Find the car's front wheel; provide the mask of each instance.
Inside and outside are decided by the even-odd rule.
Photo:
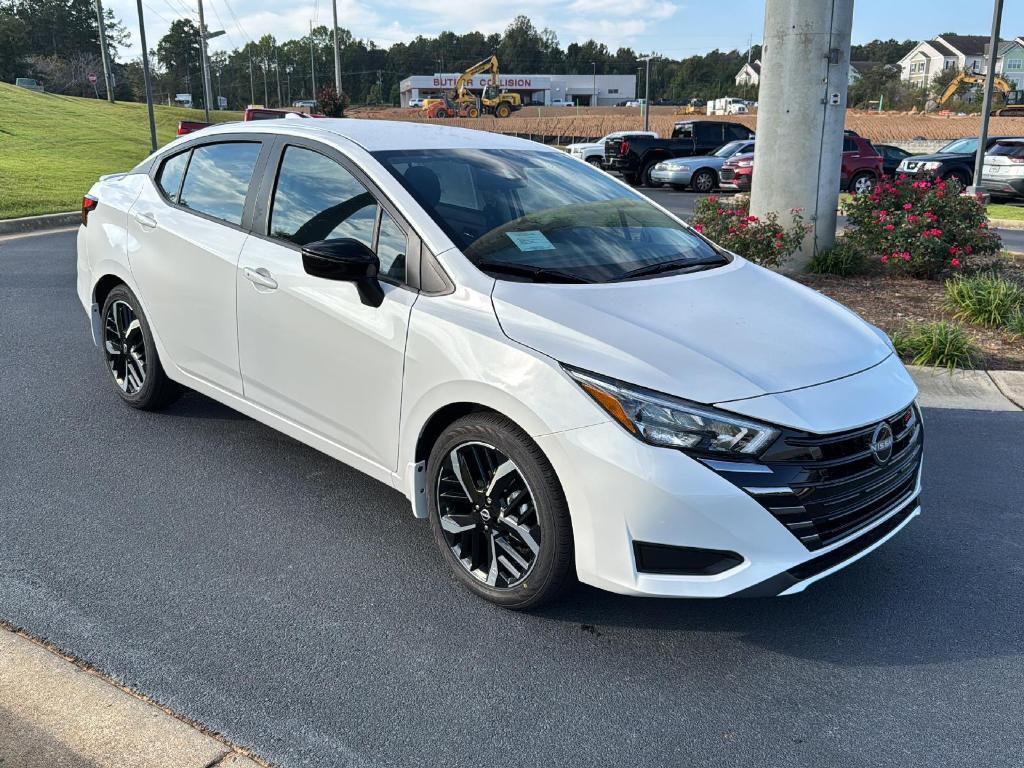
[[[427,487],[429,516],[437,544],[458,580],[474,593],[505,608],[529,609],[555,597],[569,582],[573,561],[573,541],[567,504],[556,473],[540,449],[516,424],[497,414],[483,413],[466,416],[452,424],[435,443],[428,461]]]
[[[691,186],[693,190],[699,193],[710,193],[715,187],[717,183],[716,175],[713,171],[706,169],[702,169],[695,172],[691,178]]]
[[[166,376],[158,355],[149,324],[134,293],[124,284],[113,288],[105,299],[102,311],[102,351],[107,368],[121,398],[130,406],[145,410],[157,410],[168,405],[181,395],[181,387]]]

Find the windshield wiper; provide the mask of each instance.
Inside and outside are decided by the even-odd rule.
[[[695,272],[725,264],[728,260],[724,259],[706,260],[695,262],[688,260],[673,260],[646,265],[627,272],[616,278],[616,282],[641,277],[650,276],[666,272],[677,272],[681,274]]]
[[[474,263],[480,269],[486,271],[500,272],[513,275],[519,275],[532,278],[534,282],[590,283],[592,281],[578,274],[544,267],[523,264],[488,261],[484,260]]]

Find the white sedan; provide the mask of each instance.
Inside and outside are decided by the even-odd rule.
[[[630,188],[557,150],[498,134],[402,122],[327,119],[218,125],[169,144],[129,172],[102,178],[84,199],[78,242],[78,292],[114,391],[131,407],[167,408],[187,386],[399,489],[416,518],[429,518],[439,550],[458,580],[482,597],[511,608],[531,607],[556,594],[574,578],[621,594],[706,597],[796,592],[879,546],[917,515],[922,434],[915,387],[884,335],[832,300],[719,248]]]

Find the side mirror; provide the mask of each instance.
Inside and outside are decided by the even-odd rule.
[[[379,260],[376,254],[360,241],[350,238],[341,238],[310,243],[301,248],[303,266],[307,274],[329,280],[355,282],[362,303],[369,306],[378,307],[383,303],[384,293],[377,278],[379,269]]]

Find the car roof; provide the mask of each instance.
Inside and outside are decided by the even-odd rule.
[[[359,145],[367,151],[472,148],[558,151],[535,142],[497,133],[441,124],[367,119],[326,118],[305,120],[293,119],[267,120],[245,122],[223,123],[204,129],[203,134],[250,132],[298,135],[314,138],[318,137],[329,140],[333,137],[343,137]]]

